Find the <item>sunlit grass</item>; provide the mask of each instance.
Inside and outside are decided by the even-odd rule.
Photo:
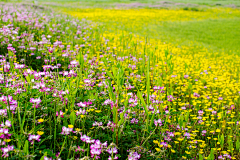
[[[71,11],[65,10],[66,13],[80,18],[85,18],[94,22],[99,22],[104,25],[105,28],[114,32],[115,29],[119,29],[149,37],[159,39],[164,42],[173,43],[177,45],[188,45],[193,42],[197,45],[201,45],[215,51],[225,50],[227,52],[232,52],[239,53],[239,49],[240,39],[238,38],[240,34],[240,11],[237,9],[216,8],[214,9],[206,9],[200,12],[181,10],[169,10],[161,9],[163,10],[151,9],[129,9],[125,10],[107,9],[79,9],[75,11]]]

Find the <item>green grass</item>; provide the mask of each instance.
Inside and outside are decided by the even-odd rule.
[[[239,53],[240,47],[240,18],[235,18],[233,19],[227,19],[207,20],[197,21],[175,22],[162,22],[158,24],[155,24],[147,26],[143,29],[137,33],[133,30],[125,29],[126,30],[153,38],[161,39],[163,41],[174,43],[180,45],[188,45],[192,42],[195,42],[196,45],[201,45],[210,49],[214,51],[218,51],[223,49],[227,52],[234,51]]]

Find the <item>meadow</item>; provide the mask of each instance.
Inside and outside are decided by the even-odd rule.
[[[81,3],[69,1],[60,3],[39,1],[40,8],[30,3],[2,3],[0,10],[0,144],[1,159],[80,160],[95,159],[110,160],[117,159],[126,160],[167,160],[186,159],[191,160],[240,159],[239,118],[240,103],[239,64],[240,28],[240,12],[239,8],[211,6],[209,0],[207,4],[193,3],[201,6],[194,7],[183,7],[158,8],[146,6],[138,7],[129,5],[129,1],[123,4],[105,2],[98,4],[90,1]],[[154,5],[156,1],[141,1],[149,4]],[[107,3],[106,8],[101,6]]]

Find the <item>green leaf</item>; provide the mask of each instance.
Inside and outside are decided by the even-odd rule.
[[[120,121],[118,123],[119,127],[124,121],[124,116],[122,115],[124,115],[126,111],[125,111],[121,113],[120,116]]]
[[[236,147],[237,151],[239,151],[240,145],[239,139],[237,139],[236,143]]]
[[[74,126],[76,118],[76,113],[73,111],[75,110],[73,110],[70,115],[70,121],[73,126]]]
[[[139,90],[137,94],[137,95],[141,102],[144,108],[146,116],[147,115],[148,117],[148,109],[144,100],[142,96],[142,94]]]
[[[116,111],[117,113],[115,105],[112,110],[113,111],[113,115],[114,123],[116,122]]]
[[[212,148],[210,154],[207,159],[208,160],[214,160],[215,156],[214,158],[214,150]]]
[[[29,153],[29,141],[27,140],[26,139],[23,150],[26,155],[30,154]]]
[[[155,111],[154,114],[152,114],[150,125],[150,130],[152,126],[154,121],[155,115]]]
[[[106,70],[107,75],[111,78],[114,79],[113,75],[108,71]]]
[[[220,144],[223,149],[224,141],[224,135],[222,133],[220,140]]]

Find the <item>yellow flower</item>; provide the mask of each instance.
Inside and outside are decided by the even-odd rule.
[[[163,145],[159,144],[158,145],[159,147],[163,147]]]
[[[175,150],[171,149],[171,152],[173,153],[177,152]]]
[[[12,140],[10,139],[4,139],[5,142],[10,142]]]
[[[95,110],[96,114],[97,113],[103,112],[100,110]]]
[[[77,128],[75,128],[75,131],[81,131],[81,129]]]
[[[42,131],[37,131],[37,134],[41,136],[42,135],[45,133]]]
[[[71,125],[68,125],[68,128],[73,128],[75,126]]]
[[[153,139],[153,143],[158,144],[159,142],[160,141],[154,140]]]
[[[39,124],[40,123],[44,122],[44,119],[40,118],[42,119],[38,119]]]
[[[179,132],[175,132],[174,135],[181,135],[181,133]]]
[[[159,148],[155,148],[157,152],[160,152],[162,150]]]

